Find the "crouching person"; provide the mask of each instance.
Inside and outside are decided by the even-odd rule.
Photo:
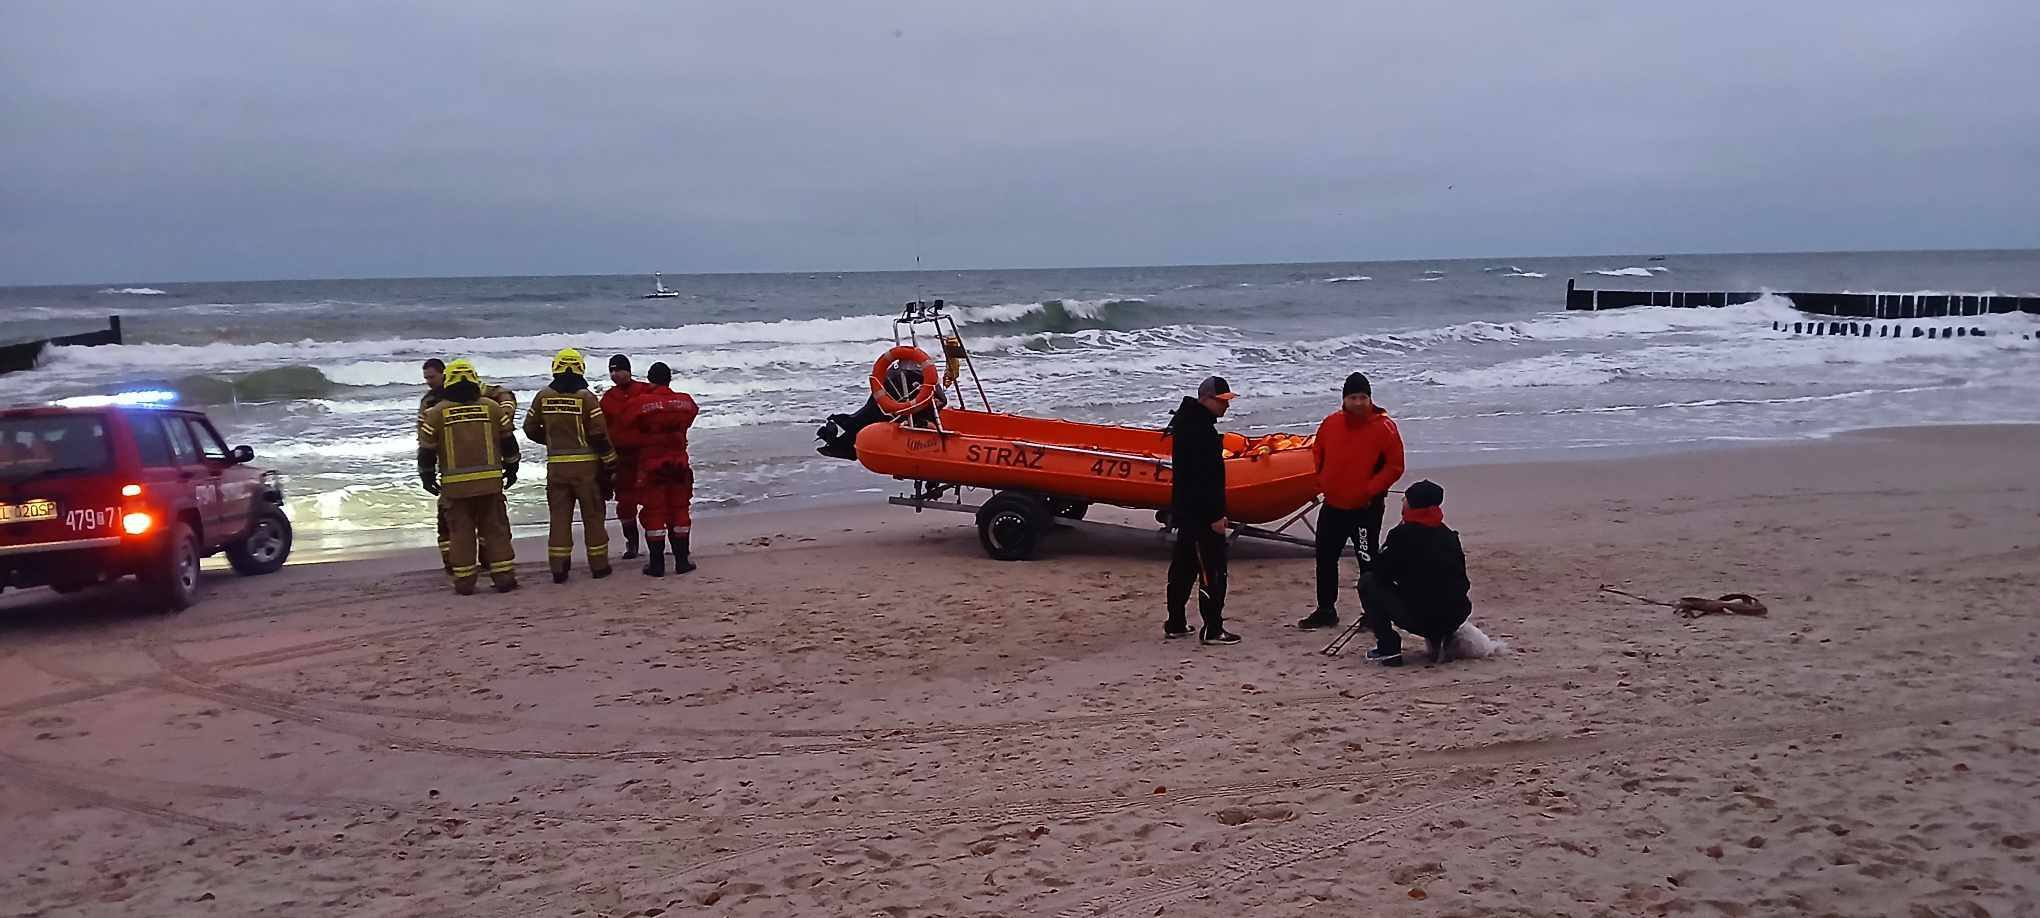
[[[1442,512],[1443,488],[1427,480],[1410,485],[1405,492],[1402,522],[1390,531],[1369,571],[1359,580],[1359,593],[1366,620],[1376,638],[1376,647],[1366,655],[1369,660],[1392,666],[1403,663],[1399,628],[1427,640],[1432,663],[1446,662],[1454,635],[1471,613],[1464,552],[1457,533],[1445,526]]]

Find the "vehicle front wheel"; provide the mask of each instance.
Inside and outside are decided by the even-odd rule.
[[[168,532],[164,543],[138,579],[154,602],[167,612],[181,612],[196,603],[200,588],[200,551],[197,538],[187,523],[176,521]]]
[[[255,518],[246,537],[240,542],[226,548],[225,553],[233,570],[241,576],[254,576],[274,573],[284,565],[291,551],[293,534],[289,521],[280,508],[269,507],[259,513]]]

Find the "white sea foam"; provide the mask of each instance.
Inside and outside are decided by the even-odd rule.
[[[1772,321],[1806,318],[1781,296],[1768,295],[1750,303],[1724,308],[1690,309],[1667,307],[1641,307],[1619,310],[1555,313],[1532,319],[1506,323],[1472,322],[1426,329],[1345,336],[1288,346],[1297,353],[1312,356],[1336,355],[1352,351],[1404,352],[1443,343],[1460,342],[1553,341],[1639,337],[1665,333],[1766,330]]]
[[[55,371],[110,369],[136,375],[157,372],[180,375],[201,370],[307,365],[319,368],[342,385],[381,385],[416,379],[416,364],[427,357],[466,357],[474,360],[486,377],[543,377],[551,354],[568,346],[587,351],[677,355],[663,359],[675,368],[716,369],[756,366],[761,362],[828,366],[873,359],[875,346],[892,342],[892,315],[866,315],[840,318],[721,323],[594,332],[468,338],[320,340],[206,345],[149,344],[51,349],[48,360]],[[1056,307],[1078,318],[1100,318],[1112,303],[1139,302],[1129,297],[959,307],[954,313],[962,323],[1009,322]],[[999,344],[1000,338],[972,342],[979,352]],[[775,346],[762,355],[755,346],[761,346]]]
[[[1538,387],[1589,386],[1605,384],[1619,377],[1624,370],[1617,362],[1601,354],[1572,354],[1568,353],[1521,359],[1484,367],[1445,371],[1431,371],[1420,375],[1420,381],[1436,385],[1464,388],[1495,389]]]
[[[104,288],[97,292],[104,294],[133,295],[155,296],[166,295],[167,291],[146,287],[130,287],[128,288]]]
[[[1346,283],[1371,281],[1373,277],[1366,275],[1350,275],[1346,276],[1327,278],[1322,281],[1325,283]]]
[[[1650,277],[1654,275],[1649,268],[1631,266],[1618,269],[1606,270],[1592,270],[1586,273],[1598,275],[1616,277]]]
[[[1508,277],[1531,278],[1539,279],[1547,277],[1546,273],[1539,272],[1529,272],[1517,270],[1513,270],[1504,276]]]

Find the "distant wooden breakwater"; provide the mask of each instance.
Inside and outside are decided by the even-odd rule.
[[[1777,296],[1788,299],[1796,309],[1813,315],[1890,320],[1976,316],[2022,312],[2040,315],[2040,296],[2017,296],[1937,294],[1773,292]],[[1568,279],[1566,306],[1567,310],[1592,311],[1643,306],[1690,308],[1731,306],[1754,302],[1767,294],[1763,292],[1595,290],[1577,288],[1576,280]]]
[[[1773,321],[1773,330],[1803,335],[1872,338],[1907,339],[1941,339],[1991,336],[1990,332],[1982,327],[1941,325],[1909,326],[1894,322],[1848,321]],[[2033,333],[2021,333],[2020,340],[2035,340]]]
[[[0,373],[33,369],[47,346],[87,346],[118,345],[122,343],[121,319],[118,315],[109,317],[107,329],[78,334],[26,340],[9,343],[0,343]]]

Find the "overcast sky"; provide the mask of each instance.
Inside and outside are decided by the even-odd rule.
[[[1418,3],[1047,0],[1016,2],[392,2],[0,0],[0,284],[263,278],[912,268],[1059,266],[1615,253],[2040,246],[2040,2],[1920,3]]]

